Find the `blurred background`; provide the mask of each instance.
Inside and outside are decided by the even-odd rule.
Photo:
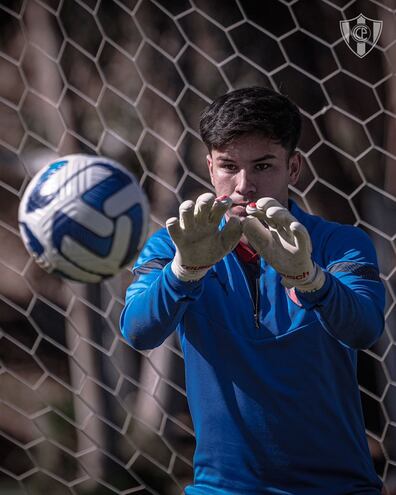
[[[167,218],[175,214],[181,201],[212,189],[205,164],[205,151],[197,132],[200,111],[215,97],[232,89],[253,85],[272,87],[288,95],[300,106],[305,120],[300,149],[304,156],[304,171],[298,184],[291,189],[291,196],[306,210],[340,222],[357,225],[370,235],[377,249],[382,277],[387,290],[386,329],[379,342],[359,355],[359,381],[369,443],[377,471],[392,494],[396,494],[396,274],[395,270],[396,120],[396,30],[394,1],[314,0],[122,0],[15,0],[0,2],[0,493],[6,495],[53,495],[180,494],[192,475],[193,431],[185,398],[183,361],[178,341],[171,336],[163,346],[150,352],[136,352],[125,344],[118,331],[118,320],[131,276],[128,270],[97,286],[67,282],[43,272],[29,257],[22,244],[17,225],[17,207],[30,178],[53,158],[76,152],[108,155],[134,172],[149,197],[152,210],[150,233],[159,229]],[[364,58],[358,58],[342,39],[339,21],[355,18],[359,14],[384,23],[378,44]]]

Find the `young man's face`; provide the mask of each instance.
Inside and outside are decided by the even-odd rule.
[[[212,182],[217,196],[228,195],[233,201],[233,206],[229,211],[229,215],[246,216],[245,208],[248,203],[257,201],[260,197],[272,197],[287,207],[288,197],[288,184],[293,185],[297,182],[301,167],[301,155],[294,152],[290,158],[287,150],[280,145],[269,139],[258,135],[247,135],[239,138],[219,149],[213,149],[211,154],[206,157]]]

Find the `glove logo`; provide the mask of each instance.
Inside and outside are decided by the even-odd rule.
[[[297,280],[303,280],[308,277],[310,273],[308,272],[303,272],[302,274],[294,275],[290,275],[282,273],[280,273],[281,276],[288,279]]]

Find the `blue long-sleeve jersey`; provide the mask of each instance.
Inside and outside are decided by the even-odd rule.
[[[326,282],[319,291],[306,294],[297,291],[296,298],[285,290],[276,271],[261,258],[258,282],[258,299],[254,301],[246,275],[236,254],[232,252],[212,268],[202,280],[195,282],[182,282],[175,277],[169,266],[176,250],[165,229],[160,230],[149,239],[133,269],[136,279],[127,290],[126,303],[121,318],[121,329],[125,338],[138,350],[159,346],[174,330],[178,332],[185,359],[187,396],[196,435],[196,449],[194,459],[194,485],[186,488],[186,495],[265,495],[323,495],[380,494],[381,483],[373,467],[366,439],[356,374],[357,349],[370,347],[383,331],[384,290],[379,278],[375,251],[367,235],[360,229],[327,221],[304,212],[291,202],[291,212],[310,232],[313,248],[312,259],[325,270]]]

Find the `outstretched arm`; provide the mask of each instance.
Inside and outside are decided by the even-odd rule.
[[[125,304],[120,321],[121,332],[127,341],[135,348],[140,350],[156,348],[174,331],[181,320],[190,302],[196,300],[202,292],[202,281],[185,282],[178,280],[171,270],[171,259],[163,258],[154,258],[147,262],[135,267],[133,271],[135,279],[129,287],[126,294]],[[151,242],[155,243],[155,237]],[[141,258],[145,255],[143,251]]]
[[[166,222],[170,239],[165,232],[153,236],[146,245],[133,270],[136,279],[127,290],[125,306],[121,316],[120,324],[123,335],[132,346],[138,349],[147,349],[157,347],[173,332],[181,321],[189,304],[200,296],[203,288],[202,279],[210,268],[232,250],[239,241],[242,229],[238,219],[228,222],[223,229],[219,231],[219,223],[223,215],[231,205],[229,198],[220,198],[216,200],[213,194],[203,194],[195,202],[187,201],[180,205],[179,218],[173,217]]]
[[[326,266],[320,266],[311,259],[312,246],[309,234],[305,227],[293,217],[289,211],[272,198],[261,198],[254,207],[247,212],[255,216],[248,216],[244,222],[243,229],[248,240],[262,257],[277,270],[282,277],[282,282],[285,287],[294,289],[303,308],[315,311],[324,328],[334,337],[342,343],[353,348],[368,348],[379,338],[383,328],[384,289],[379,277],[374,250],[367,236],[359,229],[345,226],[335,230],[327,243],[328,259]]]

